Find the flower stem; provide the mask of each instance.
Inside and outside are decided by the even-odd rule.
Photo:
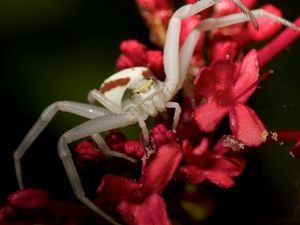
[[[261,49],[260,49],[258,53],[259,65],[261,67],[265,66],[266,64],[276,56],[293,42],[300,37],[300,32],[295,31],[289,28],[287,28],[282,32],[278,35],[278,36],[265,46]],[[300,26],[300,17],[299,17],[293,22],[298,26]]]

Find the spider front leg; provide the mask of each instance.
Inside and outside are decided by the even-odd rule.
[[[58,152],[61,159],[64,165],[65,169],[73,190],[76,197],[88,207],[102,217],[111,223],[117,225],[120,223],[115,222],[111,217],[100,209],[90,200],[86,196],[84,191],[70,152],[68,145],[70,143],[85,137],[90,136],[109,130],[127,126],[136,123],[136,119],[126,114],[117,114],[115,115],[106,115],[102,117],[95,118],[80,125],[70,130],[63,134],[59,140],[58,145]]]
[[[180,76],[182,79],[181,81],[183,82],[184,75],[188,72],[190,60],[193,54],[194,48],[200,36],[204,34],[203,32],[236,24],[248,21],[251,19],[242,13],[236,13],[230,15],[218,18],[209,18],[202,21],[192,30],[186,39],[180,51]],[[300,27],[299,27],[285,19],[277,16],[262,9],[251,10],[253,16],[257,19],[261,17],[266,17],[272,20],[282,24],[296,31],[300,32]]]
[[[182,88],[183,83],[192,55],[195,46],[189,45],[185,55],[180,56],[179,49],[179,39],[181,27],[181,20],[187,17],[191,16],[200,12],[214,5],[221,0],[201,0],[193,4],[189,4],[182,7],[177,10],[173,15],[170,20],[169,25],[167,31],[165,44],[164,49],[164,68],[166,76],[164,94],[166,101],[170,101],[177,91]],[[239,0],[233,0],[233,2],[243,10],[253,23],[255,27],[257,24],[255,18],[251,11]]]

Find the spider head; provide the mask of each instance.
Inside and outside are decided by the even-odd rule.
[[[121,109],[126,111],[130,108],[140,108],[151,116],[155,116],[157,113],[157,111],[163,111],[165,108],[164,98],[162,90],[163,90],[163,82],[156,79],[155,77],[149,69],[145,67],[136,67],[122,70],[108,78],[101,86],[100,91],[106,98]]]

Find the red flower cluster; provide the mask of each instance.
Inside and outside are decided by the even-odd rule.
[[[246,165],[246,159],[242,158],[240,153],[244,149],[258,147],[270,140],[289,141],[297,142],[290,151],[294,156],[300,158],[300,131],[286,131],[270,132],[251,107],[247,105],[247,101],[256,90],[261,80],[269,74],[260,75],[263,66],[300,36],[299,34],[286,29],[260,50],[248,49],[248,43],[267,40],[279,31],[281,25],[265,18],[258,18],[259,30],[255,30],[250,22],[235,25],[213,31],[206,38],[203,34],[197,43],[191,65],[197,72],[186,79],[183,89],[175,97],[182,107],[182,111],[177,130],[173,132],[167,128],[170,123],[169,117],[160,116],[150,133],[150,145],[145,147],[142,141],[136,140],[128,140],[118,131],[113,131],[106,135],[105,139],[111,150],[121,152],[142,162],[140,167],[135,167],[134,175],[124,176],[122,171],[117,175],[110,173],[102,175],[100,185],[94,188],[97,195],[94,201],[103,210],[114,215],[119,215],[126,224],[133,225],[171,225],[164,196],[164,191],[175,177],[178,184],[187,184],[198,185],[202,183],[211,183],[221,188],[229,188],[234,186],[235,182],[233,178],[242,174]],[[59,221],[63,224],[79,224],[90,214],[79,206],[68,203],[62,203],[48,199],[47,192],[35,189],[27,189],[13,193],[8,199],[7,204],[0,212],[0,224],[17,225],[36,223],[54,224]],[[169,19],[174,11],[169,0],[136,0],[138,7],[150,30],[150,39],[158,49],[152,50],[134,39],[123,41],[120,46],[121,54],[117,61],[117,68],[121,69],[139,66],[147,66],[161,81],[165,77],[163,65],[163,55],[162,51]],[[182,44],[193,28],[202,20],[209,17],[218,17],[241,11],[232,1],[224,0],[198,15],[187,18],[182,21],[180,43]],[[82,170],[90,162],[106,161],[107,159],[91,140],[84,140],[76,146],[74,152]],[[261,8],[276,15],[281,15],[281,10],[269,4]],[[75,211],[71,214],[64,211],[55,210],[58,204],[66,204]],[[244,0],[245,5],[250,8],[256,4],[257,0]],[[229,125],[222,123],[228,129],[220,129],[220,123],[229,117]],[[145,148],[150,148],[151,155],[146,155]],[[186,0],[186,3],[193,3],[197,0]],[[299,25],[300,19],[294,22]]]

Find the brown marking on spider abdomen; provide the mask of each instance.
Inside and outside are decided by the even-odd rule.
[[[124,78],[121,78],[107,82],[102,85],[100,89],[100,91],[102,94],[113,89],[114,88],[119,86],[123,86],[127,85],[130,80],[130,78],[128,77]]]
[[[142,72],[142,76],[145,78],[150,78],[154,76],[152,72],[151,73],[150,69],[147,69]]]

